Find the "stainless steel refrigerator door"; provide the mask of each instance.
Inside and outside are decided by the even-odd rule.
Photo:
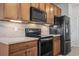
[[[69,19],[67,16],[64,21],[64,40],[67,41],[69,40],[70,42],[70,30]]]

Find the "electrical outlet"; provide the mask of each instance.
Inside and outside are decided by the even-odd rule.
[[[16,27],[14,27],[14,31],[18,31],[18,28]]]

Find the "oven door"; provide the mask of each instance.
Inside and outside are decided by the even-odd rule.
[[[40,43],[41,47],[40,51],[41,53],[40,52],[41,56],[51,56],[52,54],[52,40],[41,40],[41,45]]]

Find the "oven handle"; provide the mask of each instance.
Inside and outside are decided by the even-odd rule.
[[[47,41],[52,40],[54,39],[41,39],[41,41]]]

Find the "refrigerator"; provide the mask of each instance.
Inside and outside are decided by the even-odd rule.
[[[58,25],[60,29],[61,39],[61,54],[63,55],[67,55],[71,50],[71,45],[70,32],[70,18],[67,16],[62,16],[58,17],[55,17],[54,21],[55,19],[55,25]]]
[[[67,55],[71,50],[71,46],[70,33],[70,18],[67,16],[62,16],[58,19],[62,21],[62,22],[61,26],[60,24],[62,32],[61,33],[61,54],[63,55]]]

